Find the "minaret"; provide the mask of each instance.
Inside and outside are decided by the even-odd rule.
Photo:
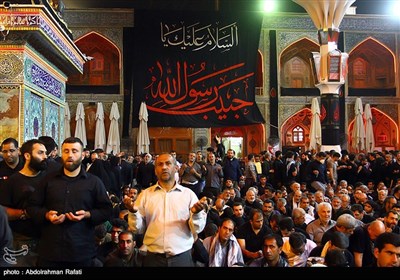
[[[321,116],[322,142],[321,151],[328,151],[332,149],[341,152],[340,144],[339,129],[340,124],[339,95],[340,87],[344,84],[347,73],[347,64],[348,54],[340,51],[337,46],[339,37],[339,26],[347,10],[356,0],[315,0],[311,1],[307,0],[291,0],[304,8],[310,16],[318,30],[318,36],[320,47],[320,53],[314,52],[311,55],[314,62],[314,79],[316,87],[321,91]]]

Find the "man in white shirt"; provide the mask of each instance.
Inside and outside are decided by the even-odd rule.
[[[194,240],[193,235],[200,233],[204,229],[207,214],[203,210],[209,205],[205,197],[199,201],[197,197],[193,191],[176,183],[175,179],[175,175],[178,170],[177,162],[171,154],[162,154],[155,160],[155,170],[158,180],[156,184],[142,191],[134,203],[129,199],[124,199],[124,204],[129,211],[128,218],[128,222],[131,229],[137,234],[144,234],[143,244],[147,247],[147,253],[142,266],[175,267],[194,266],[191,254],[191,250]]]

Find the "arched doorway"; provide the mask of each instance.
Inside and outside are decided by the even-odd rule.
[[[292,150],[300,152],[305,151],[309,149],[310,141],[310,134],[311,120],[312,116],[310,108],[304,108],[293,115],[286,120],[281,127],[281,133],[282,137],[281,141],[282,147],[282,151]]]
[[[259,153],[266,149],[266,142],[264,137],[265,133],[265,128],[263,124],[254,124],[254,125],[235,127],[211,128],[211,137],[214,137],[217,133],[221,136],[226,149],[230,147],[234,149],[238,158],[242,158],[246,156],[250,153]]]
[[[399,130],[398,126],[394,120],[385,113],[374,107],[371,107],[371,112],[373,117],[372,119],[374,136],[375,144],[375,150],[382,151],[386,151],[395,150],[399,149],[398,141],[399,139]],[[352,138],[351,136],[353,132],[354,124],[355,119],[353,119],[349,125],[348,131],[349,147],[352,147]]]

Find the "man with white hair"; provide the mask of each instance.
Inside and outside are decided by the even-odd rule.
[[[324,202],[322,202],[318,204],[317,209],[317,213],[319,218],[315,220],[308,224],[306,230],[312,240],[319,245],[321,244],[323,234],[337,223],[335,221],[331,219],[332,211],[332,207],[330,203]]]
[[[244,203],[244,210],[247,216],[248,215],[249,215],[251,210],[255,208],[255,209],[259,209],[262,210],[262,204],[258,198],[257,200],[257,189],[252,187],[251,187],[247,190]]]

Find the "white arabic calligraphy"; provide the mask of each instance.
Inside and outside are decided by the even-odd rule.
[[[209,47],[209,51],[217,50],[226,51],[239,44],[238,27],[236,22],[220,27],[218,21],[214,27],[210,24],[203,26],[201,26],[199,22],[186,26],[184,22],[171,24],[161,23],[161,40],[165,47],[174,47],[178,46],[182,49],[186,49],[190,47],[192,51],[197,51]]]

